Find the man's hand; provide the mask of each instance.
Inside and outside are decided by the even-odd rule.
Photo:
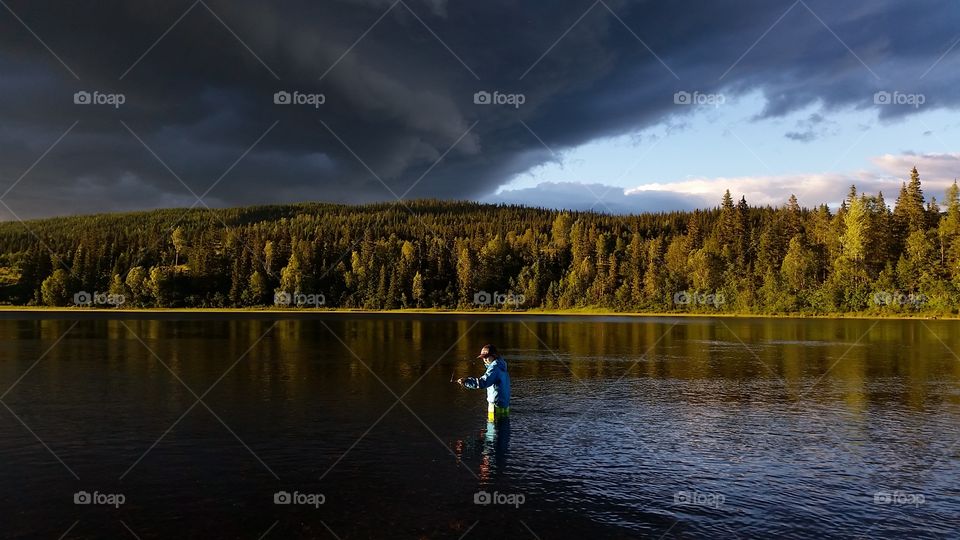
[[[464,383],[464,378],[458,378],[456,381],[458,384],[462,386]]]

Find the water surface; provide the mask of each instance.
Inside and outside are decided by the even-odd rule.
[[[262,538],[552,538],[579,535],[619,538],[673,537],[736,538],[933,538],[956,537],[960,514],[960,332],[956,321],[917,321],[405,315],[316,315],[295,319],[260,314],[191,316],[7,315],[0,323],[0,482],[1,538]],[[449,379],[483,371],[475,353],[485,342],[497,343],[508,360],[514,392],[510,422],[488,423],[483,393],[461,389]],[[76,492],[123,495],[121,506],[74,504]],[[276,492],[292,493],[321,506],[274,504]],[[501,504],[474,504],[478,492],[496,493]]]

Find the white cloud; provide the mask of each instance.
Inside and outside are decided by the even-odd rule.
[[[878,167],[889,174],[899,178],[907,178],[910,170],[915,165],[919,170],[923,184],[928,188],[943,191],[956,178],[960,177],[960,152],[955,153],[925,154],[906,153],[895,155],[887,154],[873,158],[872,162]]]
[[[851,173],[823,173],[722,177],[699,177],[675,182],[649,183],[625,190],[626,196],[648,191],[667,192],[682,194],[719,197],[728,188],[736,199],[744,195],[750,204],[778,206],[786,202],[791,194],[796,195],[801,204],[810,207],[823,203],[836,204],[845,197],[851,184],[856,185],[859,192],[875,193],[883,192],[889,204],[893,203],[898,195],[901,184],[907,180],[912,167],[917,166],[926,193],[942,200],[946,189],[960,173],[960,153],[926,154],[905,153],[896,155],[888,154],[872,158],[873,167]]]
[[[846,197],[850,184],[855,184],[859,192],[874,193],[883,192],[888,204],[893,204],[912,167],[917,166],[927,195],[942,200],[946,189],[960,173],[960,153],[928,154],[905,153],[896,155],[886,154],[871,159],[872,167],[851,173],[821,173],[723,177],[698,177],[672,182],[652,182],[626,189],[599,183],[588,184],[573,182],[543,182],[532,188],[504,190],[487,198],[486,202],[510,203],[544,207],[619,213],[629,213],[710,208],[719,205],[724,190],[729,189],[735,199],[745,196],[750,205],[783,205],[793,193],[802,206],[812,207],[825,203],[835,207]]]
[[[516,204],[530,206],[585,211],[589,210],[617,214],[664,211],[681,209],[686,210],[715,206],[710,200],[718,197],[705,198],[699,195],[667,190],[649,190],[642,193],[629,194],[621,187],[595,183],[588,184],[573,182],[543,182],[534,187],[511,190],[507,189],[486,198],[482,202]]]
[[[889,185],[871,185],[862,174],[817,173],[813,174],[770,175],[755,176],[698,178],[670,183],[649,183],[625,190],[626,195],[632,195],[650,191],[667,191],[711,198],[713,207],[718,203],[724,191],[728,189],[737,200],[743,195],[751,205],[768,205],[777,206],[786,202],[791,194],[796,195],[802,204],[809,206],[840,201],[846,194],[850,184],[857,184],[860,190],[875,191],[882,189],[889,189]]]

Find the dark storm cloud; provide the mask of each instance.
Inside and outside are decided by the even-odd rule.
[[[598,137],[625,133],[688,111],[672,101],[676,91],[736,93],[761,90],[769,101],[762,116],[778,116],[807,105],[876,107],[884,117],[914,113],[916,108],[877,105],[875,92],[923,93],[926,107],[956,107],[959,51],[949,51],[956,38],[957,5],[946,0],[915,3],[880,1],[854,6],[832,2],[598,2],[563,0],[535,3],[360,0],[318,2],[184,1],[65,3],[8,0],[11,11],[0,10],[0,189],[6,190],[75,122],[80,121],[3,199],[20,217],[191,204],[212,185],[206,204],[223,205],[314,199],[345,201],[393,200],[391,192],[409,197],[483,198],[516,174],[556,157],[553,153]],[[122,93],[126,102],[118,107],[73,104],[75,91]],[[274,104],[274,92],[324,93],[325,102],[318,107]],[[521,106],[473,104],[477,91],[524,95]],[[60,58],[64,65],[18,21],[13,12]],[[796,129],[800,139],[823,128]]]
[[[836,123],[827,119],[823,114],[818,113],[814,113],[803,119],[796,122],[796,130],[785,133],[786,138],[800,142],[810,142],[822,137],[836,132]]]

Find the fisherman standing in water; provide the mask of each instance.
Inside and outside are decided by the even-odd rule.
[[[460,378],[456,381],[467,389],[487,389],[488,417],[491,421],[495,418],[506,418],[509,414],[510,388],[510,379],[505,361],[499,354],[494,345],[488,344],[483,347],[478,358],[483,360],[486,367],[485,373],[479,377]]]

